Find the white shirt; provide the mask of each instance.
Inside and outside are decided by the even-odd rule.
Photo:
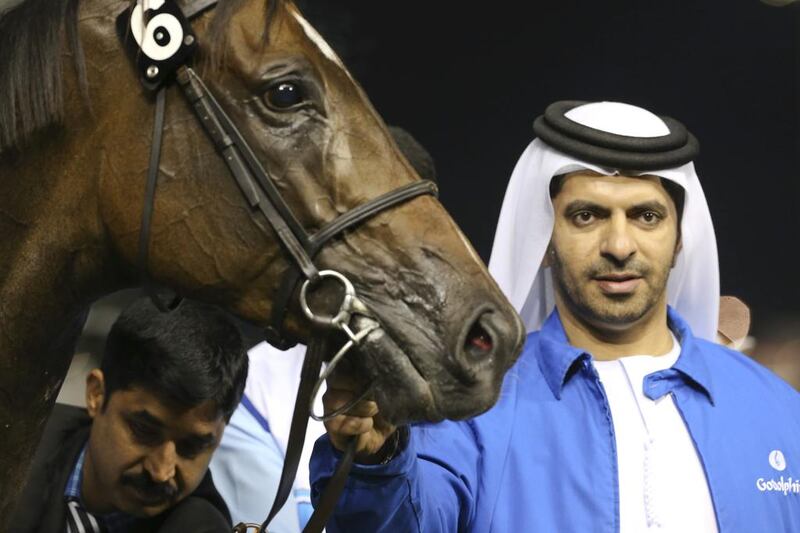
[[[643,381],[648,374],[672,367],[680,356],[680,345],[673,335],[673,346],[669,353],[659,356],[642,355],[625,357],[611,361],[593,361],[605,391],[611,411],[617,448],[621,533],[659,532],[680,533],[717,533],[715,514],[704,470],[690,435],[670,393],[654,401],[643,394]]]
[[[256,409],[269,423],[271,432],[284,454],[287,447],[293,411],[306,349],[304,345],[298,345],[285,351],[281,351],[262,341],[249,350],[249,370],[245,389],[245,393]],[[309,475],[309,463],[315,441],[326,432],[323,423],[309,419],[304,444],[295,482],[295,488],[310,492]],[[324,382],[314,401],[314,413],[323,413],[322,396],[326,389]]]

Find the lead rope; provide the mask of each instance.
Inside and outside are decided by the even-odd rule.
[[[313,392],[320,372],[323,359],[327,350],[328,342],[327,336],[319,336],[313,338],[307,349],[301,372],[301,380],[299,385],[292,419],[284,464],[275,499],[267,517],[261,525],[260,530],[266,533],[268,525],[284,505],[293,487],[301,455],[309,417],[308,418],[309,407],[313,401]]]
[[[338,463],[334,473],[327,485],[325,490],[314,511],[302,533],[321,533],[325,527],[327,521],[332,515],[336,505],[343,490],[354,461],[356,447],[357,441],[357,437],[352,437],[348,443],[348,445]]]
[[[315,279],[305,281],[300,290],[300,307],[320,333],[312,338],[307,350],[301,372],[301,380],[296,399],[283,468],[275,499],[267,517],[261,525],[239,523],[233,531],[244,533],[250,529],[265,533],[269,524],[285,504],[292,490],[302,452],[309,417],[324,421],[343,413],[370,393],[371,385],[360,395],[342,408],[323,416],[313,414],[313,403],[319,388],[346,354],[361,343],[371,333],[380,329],[379,323],[372,318],[368,309],[357,296],[355,289],[347,277],[336,271],[322,270]],[[354,460],[357,439],[353,437],[350,441],[308,523],[304,529],[303,533],[320,533],[334,509],[345,484]],[[308,302],[309,292],[325,278],[340,281],[345,291],[338,313],[331,315],[321,315],[313,311]],[[330,332],[340,331],[350,337],[333,357],[325,370],[320,372],[323,360],[330,348]],[[350,321],[356,313],[360,318],[355,332],[351,327]]]
[[[302,533],[321,533],[325,528],[328,518],[331,516],[341,494],[354,461],[357,438],[353,437],[348,443],[347,447],[338,463],[334,473],[308,522],[304,528]],[[251,529],[256,533],[268,533],[267,526],[271,519],[268,519],[260,525],[251,523],[239,523],[233,528],[233,533],[246,533]]]
[[[319,387],[319,373],[329,343],[328,335],[313,338],[307,349],[301,372],[301,380],[296,399],[284,463],[275,499],[268,515],[262,524],[240,523],[233,528],[233,533],[246,533],[251,530],[257,533],[267,533],[269,524],[285,504],[293,487],[302,452],[307,425],[315,394]],[[302,533],[321,533],[341,494],[354,461],[356,441],[355,436],[349,442],[321,498]]]

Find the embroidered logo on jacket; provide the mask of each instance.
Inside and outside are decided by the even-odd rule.
[[[800,494],[800,479],[794,479],[791,477],[786,478],[782,475],[777,479],[766,479],[762,477],[757,479],[756,486],[760,492],[774,492],[783,493],[785,496],[789,494]],[[786,459],[781,450],[772,450],[769,455],[768,460],[771,467],[778,472],[784,471],[787,467]]]
[[[785,458],[781,450],[773,450],[769,455],[769,462],[772,467],[779,472],[785,470],[786,464]]]

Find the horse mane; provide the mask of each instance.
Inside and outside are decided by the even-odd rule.
[[[21,148],[40,130],[61,122],[64,113],[63,78],[63,37],[66,33],[68,48],[83,96],[88,103],[88,86],[83,52],[78,31],[78,10],[80,0],[25,0],[3,13],[0,8],[0,154],[11,148]],[[229,20],[245,0],[221,0],[216,8],[209,30],[208,43],[211,48],[210,58],[221,61],[226,38],[224,30]],[[268,4],[265,28],[269,29],[269,22],[278,6],[286,0],[264,1]],[[265,30],[265,41],[269,32]],[[121,61],[125,57],[121,51]]]
[[[4,13],[0,19],[0,154],[8,148],[21,146],[37,131],[60,120],[63,113],[62,36],[66,30],[68,44],[81,85],[85,87],[85,74],[83,56],[77,28],[78,0],[26,0]]]

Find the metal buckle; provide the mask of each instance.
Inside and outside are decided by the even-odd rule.
[[[150,91],[155,91],[166,83],[180,66],[189,62],[197,47],[197,42],[190,23],[178,4],[173,0],[151,3],[159,6],[151,10],[150,2],[138,0],[116,18],[116,26],[118,37],[125,47],[139,74],[142,85]]]
[[[321,270],[314,279],[307,279],[302,285],[299,299],[301,307],[305,315],[313,322],[319,326],[342,330],[349,336],[351,340],[355,340],[356,335],[352,332],[348,324],[353,313],[358,312],[364,314],[368,313],[367,309],[357,297],[354,287],[347,277],[335,270]],[[345,293],[338,311],[335,315],[318,315],[310,307],[307,300],[308,291],[325,278],[332,278],[338,280],[343,285]]]
[[[252,523],[243,523],[243,522],[236,525],[233,529],[233,533],[246,533],[252,529],[255,533],[270,533],[266,529],[262,530],[261,525]]]
[[[371,383],[360,395],[341,407],[327,414],[317,415],[314,411],[314,402],[321,386],[331,374],[337,365],[352,348],[357,345],[372,332],[380,329],[380,324],[374,323],[359,331],[345,343],[327,365],[320,375],[312,391],[309,415],[313,420],[324,422],[348,411],[359,402],[366,398],[373,388]]]
[[[371,384],[357,397],[338,409],[330,413],[321,415],[314,413],[313,404],[322,385],[331,374],[339,363],[352,348],[359,345],[368,335],[381,327],[379,323],[371,317],[367,308],[358,297],[352,284],[347,277],[337,271],[329,270],[322,270],[316,278],[307,280],[302,285],[300,295],[300,304],[304,313],[312,322],[323,327],[342,330],[350,338],[337,352],[320,375],[312,391],[309,416],[316,421],[326,421],[346,412],[359,402],[366,398],[373,388]],[[338,311],[335,315],[318,315],[309,307],[307,299],[308,291],[323,278],[333,278],[342,283],[345,293]],[[355,312],[369,319],[369,325],[354,333],[349,324],[350,320]]]

